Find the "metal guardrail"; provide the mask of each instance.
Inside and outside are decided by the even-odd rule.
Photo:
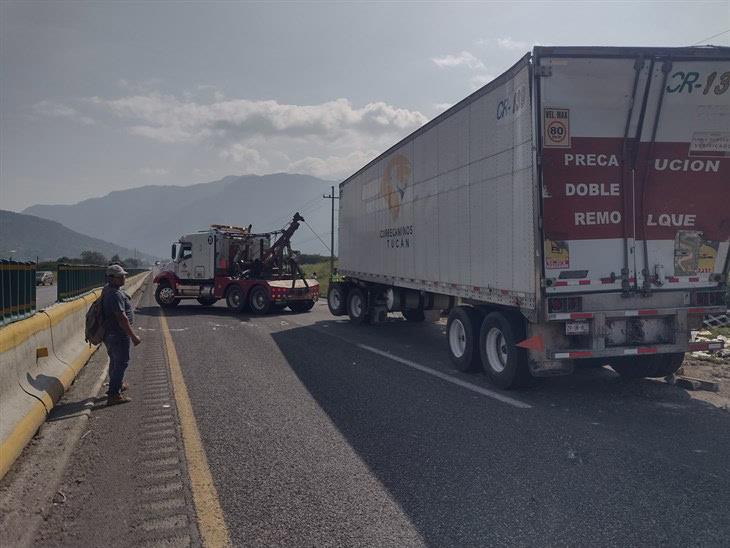
[[[61,302],[72,299],[104,285],[106,280],[106,266],[71,264],[65,264],[59,263],[57,275],[57,301]]]
[[[65,264],[59,263],[57,274],[57,302],[68,301],[102,286],[106,284],[106,272],[107,266],[71,264]],[[130,277],[148,270],[143,268],[134,269],[130,268],[125,269]]]
[[[10,260],[0,260],[0,326],[28,317],[36,312],[36,264],[31,262],[21,262]]]

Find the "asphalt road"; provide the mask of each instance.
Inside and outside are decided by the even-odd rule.
[[[684,390],[654,381],[624,382],[608,369],[582,371],[573,376],[539,381],[526,391],[506,393],[494,390],[482,375],[457,374],[449,367],[442,326],[391,321],[377,326],[354,326],[330,315],[322,302],[309,314],[284,313],[262,317],[233,314],[219,306],[182,305],[166,314],[231,538],[236,545],[341,546],[597,545],[726,545],[730,532],[730,476],[726,459],[730,452],[730,414],[691,396]]]
[[[55,304],[57,297],[57,285],[54,283],[53,285],[43,286],[36,286],[36,306],[37,310],[41,310]]]

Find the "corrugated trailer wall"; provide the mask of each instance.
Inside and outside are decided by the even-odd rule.
[[[407,138],[341,184],[339,237],[341,273],[365,280],[533,308],[535,304],[535,245],[533,119],[530,92],[529,55],[499,78]]]

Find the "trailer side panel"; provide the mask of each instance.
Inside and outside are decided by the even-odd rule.
[[[480,96],[453,109],[391,150],[341,185],[339,237],[341,273],[364,280],[505,304],[531,309],[535,306],[534,178],[533,126],[530,90],[531,66],[526,58],[511,70],[511,78],[504,78]]]

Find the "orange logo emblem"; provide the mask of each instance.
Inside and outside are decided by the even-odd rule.
[[[385,170],[380,182],[380,195],[385,199],[391,214],[393,221],[399,217],[400,210],[411,173],[411,165],[408,159],[401,154],[397,154],[390,159],[385,166]]]

